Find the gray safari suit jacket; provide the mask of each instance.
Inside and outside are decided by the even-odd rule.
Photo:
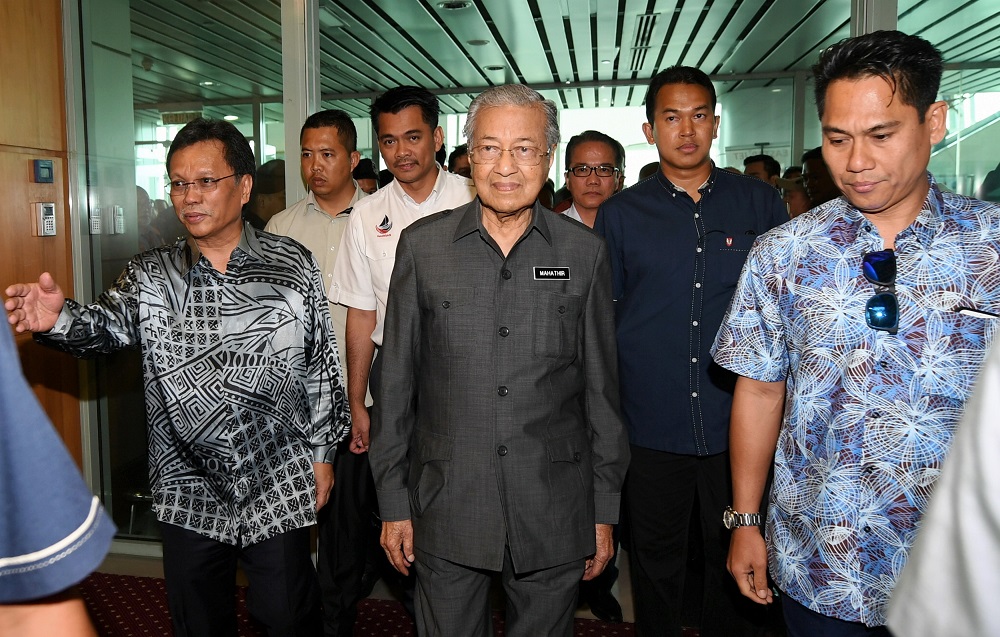
[[[381,386],[375,402],[370,455],[383,520],[412,519],[415,547],[441,558],[470,567],[500,570],[508,544],[516,572],[524,572],[557,566],[595,553],[595,524],[618,522],[620,493],[629,458],[627,438],[619,412],[617,364],[609,260],[604,240],[583,225],[535,205],[531,224],[506,259],[482,225],[479,199],[467,205],[423,218],[402,231],[388,295]]]

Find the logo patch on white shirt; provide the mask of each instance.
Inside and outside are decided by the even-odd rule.
[[[375,229],[380,235],[384,235],[390,232],[392,228],[392,223],[386,215],[383,219],[382,222],[377,225]]]
[[[567,266],[537,266],[533,268],[535,280],[570,280],[570,268]]]

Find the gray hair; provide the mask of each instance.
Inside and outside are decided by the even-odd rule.
[[[546,125],[545,134],[547,147],[558,145],[560,138],[557,107],[554,102],[546,99],[537,91],[521,84],[509,84],[489,88],[474,99],[469,108],[467,119],[463,131],[464,135],[472,142],[472,134],[474,130],[476,117],[481,109],[486,108],[504,106],[529,106],[538,105],[546,116]]]

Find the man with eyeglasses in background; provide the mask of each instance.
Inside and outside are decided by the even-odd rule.
[[[566,162],[565,185],[571,196],[570,205],[562,214],[593,228],[599,206],[612,195],[620,191],[624,182],[625,151],[621,144],[606,134],[593,130],[587,130],[570,138],[565,150]],[[580,603],[586,603],[594,615],[604,621],[619,623],[623,621],[623,613],[619,603],[612,592],[612,588],[618,576],[617,557],[619,525],[615,525],[613,534],[615,551],[603,572],[597,578],[580,583]]]
[[[943,65],[940,52],[925,40],[896,31],[881,31],[842,41],[825,50],[813,70],[817,106],[823,133],[822,156],[843,195],[793,219],[760,239],[752,251],[713,351],[717,363],[739,374],[730,433],[734,494],[725,518],[733,529],[728,567],[744,595],[759,604],[771,603],[775,594],[768,584],[768,570],[780,595],[789,636],[886,636],[886,605],[908,553],[957,424],[996,330],[1000,304],[1000,207],[943,191],[927,171],[932,147],[946,135],[947,102],[936,101]],[[764,537],[759,513],[767,474],[773,463],[774,477]]]
[[[715,89],[705,72],[677,65],[653,76],[645,98],[647,121],[642,127],[648,143],[657,147],[660,169],[654,176],[622,191],[602,204],[594,227],[607,241],[612,267],[623,417],[629,432],[632,455],[625,490],[637,635],[681,635],[688,560],[688,537],[697,510],[696,529],[702,540],[703,558],[696,563],[702,572],[703,595],[695,616],[704,637],[743,635],[750,629],[754,607],[745,601],[725,572],[727,538],[718,516],[729,500],[728,441],[729,413],[735,376],[714,364],[708,352],[735,287],[744,260],[756,237],[788,219],[777,190],[756,178],[723,170],[710,160],[710,148],[718,130]]]
[[[562,213],[593,228],[599,206],[611,196],[621,190],[624,182],[625,151],[621,144],[606,134],[593,130],[587,130],[571,138],[566,147],[566,162],[565,183],[572,199],[572,205]]]
[[[589,230],[542,207],[538,199],[559,141],[556,105],[522,84],[490,88],[471,102],[466,127],[477,197],[472,203],[413,222],[400,239],[387,307],[382,384],[375,403],[371,456],[383,521],[382,545],[393,564],[403,573],[416,568],[416,631],[424,637],[491,636],[490,576],[499,574],[507,596],[506,633],[512,637],[572,636],[578,582],[599,575],[612,552],[612,525],[618,522],[620,487],[629,455],[618,407],[609,263],[604,242]]]
[[[254,157],[247,139],[229,122],[196,118],[174,136],[166,157],[171,202],[190,236],[134,256],[113,287],[86,306],[67,298],[48,272],[36,282],[6,288],[8,320],[18,332],[32,331],[39,342],[81,357],[132,347],[142,350],[151,490],[162,537],[165,580],[174,636],[237,635],[236,576],[238,562],[249,580],[248,609],[272,637],[316,635],[322,632],[318,584],[310,555],[310,531],[334,484],[332,463],[336,445],[351,426],[322,277],[310,252],[294,240],[257,230],[241,218],[241,208],[249,199],[255,173]]]

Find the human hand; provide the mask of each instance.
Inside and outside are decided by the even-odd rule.
[[[15,332],[44,332],[50,330],[55,324],[65,302],[65,295],[49,273],[45,272],[41,274],[37,283],[22,283],[10,285],[4,292],[7,297],[4,306],[8,314],[8,323],[14,326]]]
[[[316,509],[317,511],[327,504],[334,484],[335,478],[332,464],[326,463],[314,462],[313,465],[316,488]]]
[[[758,604],[770,604],[774,599],[767,580],[767,549],[759,527],[749,526],[733,529],[727,564],[727,568],[735,580],[742,594]]]
[[[359,409],[355,410],[352,405],[352,418],[351,439],[349,448],[352,453],[359,454],[367,452],[369,448],[370,418],[369,413],[362,402]]]
[[[586,560],[586,565],[582,580],[587,581],[592,580],[602,572],[611,558],[614,554],[613,537],[613,526],[608,524],[596,524],[596,551],[593,557]]]
[[[409,568],[415,560],[415,556],[413,552],[413,528],[410,520],[403,520],[399,521],[385,521],[383,524],[380,542],[389,560],[397,571],[405,575],[409,575]]]

